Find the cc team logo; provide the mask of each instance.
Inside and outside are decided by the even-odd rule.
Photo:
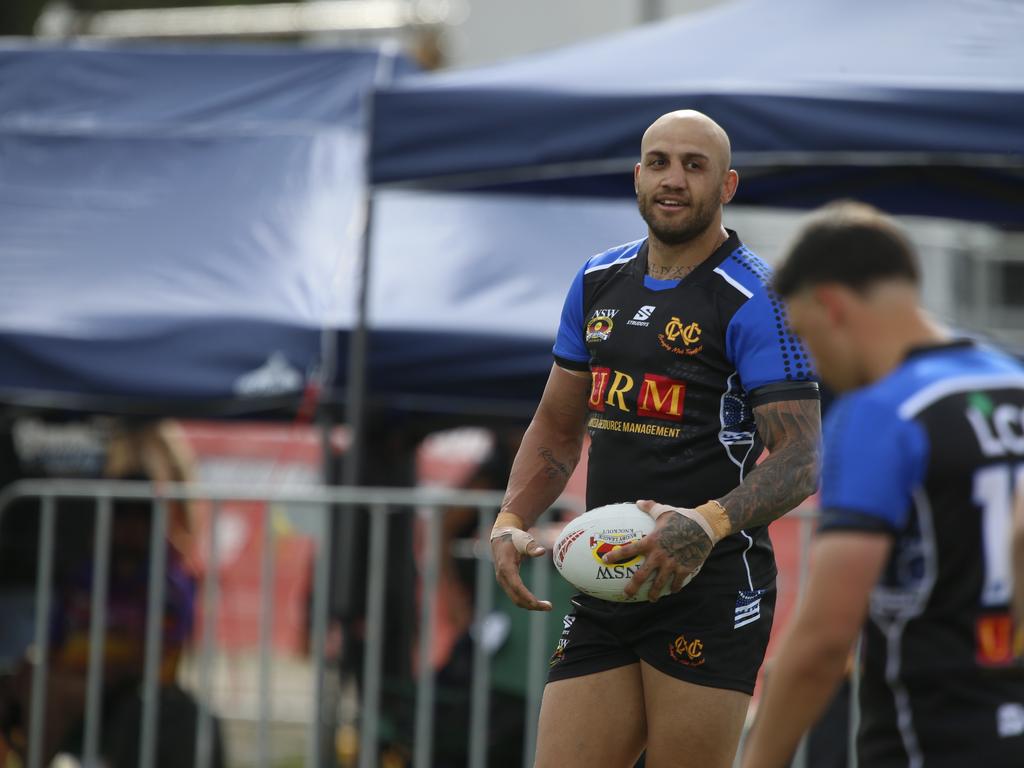
[[[591,317],[587,324],[585,338],[586,342],[594,342],[607,340],[614,326],[613,318],[618,313],[618,309],[600,309],[591,313]]]
[[[663,348],[676,354],[692,356],[701,352],[703,348],[701,341],[702,330],[698,322],[685,323],[678,318],[673,316],[666,325],[664,333],[658,335],[658,339]]]
[[[693,667],[701,666],[705,663],[706,659],[703,653],[704,646],[703,641],[697,638],[689,639],[684,635],[680,634],[669,646],[669,655],[676,661],[684,666]]]

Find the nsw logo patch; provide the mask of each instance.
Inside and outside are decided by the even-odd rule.
[[[585,340],[589,342],[607,341],[614,327],[614,318],[618,313],[619,309],[601,309],[592,311],[586,327]]]

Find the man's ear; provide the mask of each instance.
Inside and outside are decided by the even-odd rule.
[[[638,184],[638,180],[641,166],[639,162],[634,166],[634,191],[637,196],[639,193]]]
[[[723,205],[728,204],[733,198],[738,188],[739,180],[739,173],[731,168],[726,174],[723,180],[722,189],[719,202]]]
[[[813,287],[811,293],[815,301],[824,311],[830,325],[841,327],[848,322],[854,296],[848,288],[834,283],[825,283]]]

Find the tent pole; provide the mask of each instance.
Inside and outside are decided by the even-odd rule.
[[[365,204],[365,217],[358,273],[359,288],[357,298],[355,323],[350,338],[347,360],[347,384],[345,392],[345,422],[348,433],[348,443],[345,450],[340,483],[346,486],[360,485],[365,447],[365,407],[367,383],[368,341],[368,304],[373,215],[375,198],[374,191],[370,187]]]
[[[363,232],[357,276],[358,282],[356,317],[349,341],[344,409],[347,438],[340,469],[329,437],[333,419],[329,416],[323,421],[326,470],[325,483],[333,485],[356,486],[362,483],[366,430],[365,406],[367,377],[369,264],[372,239],[373,190],[369,187],[365,203]],[[355,567],[361,545],[362,510],[354,505],[332,505],[327,516],[326,538],[329,550],[329,620],[339,620],[350,628],[359,608],[356,592],[362,587]],[[325,710],[318,711],[321,764],[314,768],[331,768],[337,764],[335,753],[335,699],[346,685],[342,679],[342,659],[336,659],[326,668],[331,680],[321,679],[313,682],[318,688],[317,705]]]
[[[356,485],[360,483],[365,444],[365,424],[367,367],[369,286],[375,192],[370,173],[371,151],[374,117],[372,96],[367,99],[365,125],[367,140],[365,155],[366,193],[358,273],[358,288],[355,323],[350,339],[345,400],[346,423],[349,435],[341,477],[342,485]],[[385,43],[381,47],[374,79],[374,89],[379,89],[391,84],[394,78],[398,49],[395,43]]]
[[[366,446],[366,431],[369,325],[368,315],[375,201],[375,189],[371,181],[370,170],[374,115],[372,96],[367,98],[365,128],[367,140],[364,161],[366,193],[364,204],[359,255],[356,277],[358,284],[354,323],[348,346],[344,413],[347,437],[340,474],[341,486],[356,486],[363,483]],[[365,576],[358,567],[365,537],[363,533],[364,511],[353,505],[343,505],[329,510],[327,535],[331,556],[329,609],[333,618],[341,620],[346,636],[361,608],[357,594],[365,594]],[[379,89],[393,82],[399,50],[398,45],[385,43],[380,49],[374,80],[374,88]],[[323,744],[329,745],[323,760],[325,766],[335,766],[334,747],[334,717],[327,712],[320,712]],[[333,462],[331,472],[326,479],[332,483],[338,481],[337,463]],[[341,668],[340,663],[333,672],[338,688],[345,684],[340,680]]]

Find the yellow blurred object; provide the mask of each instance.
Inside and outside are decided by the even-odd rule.
[[[278,504],[274,504],[269,508],[273,530],[276,536],[281,536],[290,535],[294,532],[294,528],[282,506]]]
[[[359,734],[357,728],[351,724],[347,724],[338,729],[335,742],[337,758],[340,764],[341,768],[349,768],[356,765],[358,756],[359,740]]]
[[[6,745],[0,743],[0,768],[23,768],[23,764],[17,755],[13,751],[9,751]]]

